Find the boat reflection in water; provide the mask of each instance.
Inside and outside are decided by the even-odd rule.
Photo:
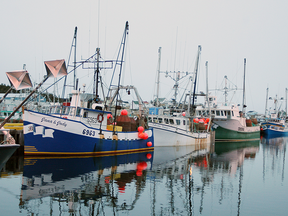
[[[264,138],[261,142],[257,141],[229,143],[221,143],[217,142],[211,148],[205,144],[201,144],[193,146],[169,147],[155,147],[154,151],[110,156],[79,158],[25,158],[20,201],[20,208],[23,213],[41,215],[49,213],[53,215],[65,215],[69,213],[75,215],[209,215],[242,215],[263,215],[267,212],[271,215],[281,215],[285,208],[275,207],[275,202],[271,204],[271,199],[264,195],[269,192],[277,191],[277,196],[283,197],[276,202],[282,204],[287,193],[283,190],[284,178],[284,173],[278,185],[277,172],[271,172],[280,160],[284,160],[286,145],[269,139],[269,143],[276,144],[263,144]],[[278,161],[275,165],[271,165],[274,161]],[[261,180],[262,173],[265,181]],[[283,152],[276,150],[283,148]],[[273,152],[279,152],[274,156]],[[264,186],[267,191],[263,191]],[[270,172],[273,177],[269,176]]]
[[[224,167],[226,167],[226,170],[231,174],[235,174],[238,168],[242,166],[244,161],[244,160],[249,158],[251,159],[255,158],[257,152],[259,152],[259,140],[255,140],[257,141],[235,142],[216,142],[215,147],[215,153],[214,157],[211,158],[211,162],[215,167],[215,165],[219,166],[220,164]]]
[[[288,140],[288,136],[272,137],[265,136],[261,136],[261,144],[263,144],[267,146],[269,146],[273,148],[277,147],[282,148],[284,147]]]
[[[153,157],[153,152],[145,152],[130,154],[117,155],[97,157],[57,158],[24,158],[24,167],[21,194],[20,208],[29,210],[30,201],[38,199],[40,205],[42,197],[50,197],[54,201],[61,203],[67,203],[69,208],[68,211],[74,211],[77,207],[74,205],[84,201],[84,205],[103,197],[111,195],[113,201],[115,190],[120,193],[125,192],[125,185],[138,177],[136,176],[142,176],[144,170],[151,168]]]
[[[145,194],[149,191],[148,182],[161,178],[168,173],[173,172],[178,177],[188,172],[187,156],[192,157],[196,157],[200,155],[205,155],[209,149],[206,144],[193,146],[173,147],[156,147],[154,151],[128,154],[98,157],[76,158],[24,158],[24,167],[20,203],[20,209],[26,210],[30,213],[40,214],[44,212],[52,211],[61,213],[66,212],[75,212],[86,215],[89,210],[89,215],[93,215],[93,211],[101,212],[107,215],[122,211],[129,211],[135,208],[135,206],[143,208],[142,204],[143,200],[137,204],[137,200],[140,199],[140,195],[144,193],[145,201],[150,206],[150,200]]]

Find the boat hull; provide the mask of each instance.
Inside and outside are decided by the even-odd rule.
[[[261,124],[261,134],[263,134],[265,136],[271,137],[275,137],[288,136],[288,127],[287,129],[286,125],[281,125],[269,122],[266,122]]]
[[[155,147],[174,146],[187,146],[191,145],[210,144],[211,142],[211,138],[210,133],[204,132],[192,132],[169,126],[170,125],[165,125],[154,123],[149,123],[149,126],[153,128],[154,134],[154,142]]]
[[[5,145],[0,145],[0,172],[2,168],[9,159],[13,154],[16,150],[16,149],[20,147],[20,145],[16,144],[3,144]]]
[[[150,150],[154,148],[153,131],[152,129],[144,131],[150,136],[146,140],[138,138],[138,132],[118,132],[116,140],[113,136],[113,131],[103,130],[100,137],[100,128],[89,127],[82,122],[78,121],[45,114],[32,111],[25,111],[24,120],[24,154],[29,155],[87,155],[114,154]],[[146,145],[149,140],[153,144],[151,146]]]
[[[239,124],[238,121],[231,120],[227,120],[225,121],[213,121],[213,125],[212,128],[215,132],[215,141],[245,141],[260,140],[260,126],[244,127]]]

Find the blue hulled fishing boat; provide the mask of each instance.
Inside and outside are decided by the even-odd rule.
[[[62,104],[51,106],[48,114],[37,111],[26,109],[24,112],[24,141],[25,143],[24,154],[29,155],[84,155],[115,154],[127,152],[146,151],[151,151],[154,147],[153,132],[145,123],[145,115],[140,105],[137,113],[129,117],[127,111],[121,108],[120,99],[118,99],[119,89],[121,89],[120,82],[121,72],[126,35],[128,34],[128,23],[127,21],[120,49],[121,51],[123,48],[122,59],[116,61],[116,65],[120,65],[119,80],[113,100],[107,100],[101,101],[98,95],[98,89],[100,65],[100,49],[96,48],[96,53],[88,59],[79,63],[81,64],[93,62],[95,72],[96,94],[92,100],[88,100],[84,92],[82,92],[76,87],[72,92],[71,101]],[[66,69],[65,61],[61,60],[49,61],[44,63],[48,74],[58,73],[63,74]],[[121,116],[118,114],[121,109]]]

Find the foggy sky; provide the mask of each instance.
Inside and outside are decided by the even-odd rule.
[[[94,54],[97,47],[101,49],[102,59],[111,60],[116,58],[126,21],[130,22],[123,78],[123,84],[131,84],[136,86],[143,100],[151,101],[155,93],[155,81],[158,59],[158,48],[162,47],[160,71],[193,71],[197,52],[198,45],[202,45],[202,50],[199,64],[200,68],[198,90],[206,91],[206,74],[205,62],[208,61],[208,71],[209,89],[219,88],[225,76],[240,89],[243,87],[243,59],[247,59],[246,72],[246,98],[247,110],[254,110],[263,113],[265,108],[266,88],[269,87],[269,97],[285,97],[285,88],[287,88],[287,78],[288,36],[287,27],[288,17],[286,1],[248,0],[237,1],[231,0],[180,0],[176,1],[154,0],[139,1],[131,0],[78,0],[53,0],[47,1],[25,0],[3,0],[0,7],[1,33],[0,48],[1,62],[0,83],[10,84],[4,72],[21,70],[25,64],[33,82],[39,83],[45,74],[44,61],[65,58],[67,64],[72,42],[75,25],[78,29],[77,40],[77,60],[84,59]],[[93,92],[91,87],[93,76],[93,70],[80,70],[76,71],[80,86],[85,82],[87,91]],[[162,74],[160,80],[160,97],[167,97],[173,86],[173,81]],[[242,103],[242,93],[229,92],[236,104]],[[109,83],[111,71],[102,71],[105,82]],[[223,93],[213,91],[217,96],[219,101],[223,101]],[[54,79],[49,79],[43,87],[47,86],[52,83]],[[61,93],[62,86],[59,82],[57,89]]]

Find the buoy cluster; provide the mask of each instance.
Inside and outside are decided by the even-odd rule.
[[[139,126],[138,129],[138,136],[140,139],[144,139],[145,140],[149,138],[147,137],[149,137],[147,133],[144,132],[144,128],[141,126]],[[149,147],[153,146],[152,145],[152,142],[148,141],[146,145]]]
[[[200,130],[205,130],[203,129],[207,130],[209,121],[211,120],[208,118],[204,119],[206,118],[194,118],[193,121],[196,126],[196,128]]]
[[[209,118],[204,119],[206,118],[199,118],[201,119],[195,118],[193,120],[194,123],[201,123],[208,124],[210,120]]]

